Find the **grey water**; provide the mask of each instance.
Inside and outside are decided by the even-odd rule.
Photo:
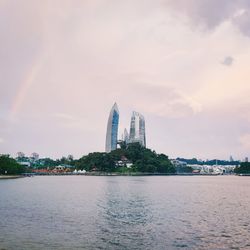
[[[130,177],[104,176],[39,176],[35,177],[6,180],[0,180],[0,249],[250,249],[250,177],[226,176],[158,176]]]

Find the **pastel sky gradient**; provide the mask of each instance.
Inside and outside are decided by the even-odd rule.
[[[112,105],[116,101],[120,109],[121,131],[128,126],[132,110],[140,112],[145,116],[148,147],[167,154],[172,158],[179,156],[207,159],[229,159],[230,154],[237,160],[249,155],[250,149],[250,0],[126,0],[45,0],[41,1],[27,0],[0,0],[0,130],[0,153],[9,153],[14,156],[19,150],[29,155],[33,152],[39,153],[41,157],[47,156],[57,158],[73,154],[76,158],[93,151],[104,151],[107,120]]]

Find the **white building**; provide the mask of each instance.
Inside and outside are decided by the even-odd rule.
[[[137,112],[133,111],[131,118],[130,129],[129,139],[129,143],[139,142],[143,147],[146,147],[146,143],[145,126],[145,121],[144,116]]]

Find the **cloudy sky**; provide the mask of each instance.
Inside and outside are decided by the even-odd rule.
[[[106,126],[109,112],[114,102],[118,103],[120,114],[120,135],[124,128],[129,126],[130,115],[133,110],[139,111],[145,116],[148,147],[167,154],[171,157],[195,157],[205,159],[219,158],[228,159],[231,154],[236,160],[250,155],[250,0],[129,0],[125,1],[115,0],[46,0],[42,1],[26,0],[0,0],[0,153],[9,153],[14,156],[19,150],[29,155],[33,152],[56,158],[72,154],[77,157],[92,151],[104,151]]]

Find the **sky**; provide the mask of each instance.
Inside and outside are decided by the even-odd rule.
[[[117,102],[120,113],[120,136],[125,127],[129,129],[130,117],[133,110],[143,113],[146,123],[147,147],[166,154],[171,158],[179,157],[209,159],[229,159],[230,155],[235,159],[242,159],[250,154],[250,0],[126,0],[53,0],[34,1],[30,0],[0,0],[0,147],[0,153],[15,155],[20,151],[28,155],[36,151],[42,157],[58,158],[71,154],[76,158],[94,151],[105,151],[105,136],[108,116],[113,103]]]

